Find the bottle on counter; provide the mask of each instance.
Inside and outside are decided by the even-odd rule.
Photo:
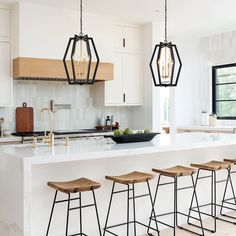
[[[110,116],[107,116],[106,122],[106,126],[111,126],[111,121]]]
[[[207,111],[208,110],[202,110],[201,115],[201,126],[208,126],[209,124],[209,115]]]

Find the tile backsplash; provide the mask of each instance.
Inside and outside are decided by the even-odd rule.
[[[13,107],[7,108],[0,108],[0,117],[4,117],[5,121],[5,128],[15,132],[15,108],[21,106],[23,102],[27,102],[28,106],[34,108],[34,122],[35,130],[44,130],[48,127],[47,114],[45,113],[42,122],[40,119],[40,109],[50,106],[50,100],[55,100],[55,104],[71,104],[71,110],[61,110],[54,113],[54,130],[73,130],[83,128],[92,128],[99,124],[101,116],[105,119],[107,115],[114,115],[115,121],[119,121],[122,127],[128,127],[127,107],[106,107],[102,105],[95,105],[95,101],[96,97],[93,95],[89,86],[70,86],[65,82],[35,81],[14,81],[13,90]]]

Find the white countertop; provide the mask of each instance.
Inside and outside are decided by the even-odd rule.
[[[194,126],[179,126],[178,125],[177,130],[192,130],[199,131],[203,130],[204,132],[204,130],[209,131],[207,130],[212,131],[227,131],[232,132],[236,131],[236,126],[219,125],[215,126],[206,126],[196,125]]]
[[[217,134],[195,133],[183,133],[181,134],[162,134],[155,137],[151,142],[122,144],[116,144],[109,139],[85,140],[71,141],[69,146],[64,146],[62,142],[59,143],[53,148],[43,145],[36,148],[32,148],[32,144],[23,144],[0,146],[0,153],[10,155],[21,160],[28,161],[32,164],[45,164],[47,163],[73,161],[106,158],[144,154],[151,153],[170,152],[174,151],[196,149],[218,146],[236,145],[236,135],[232,134]]]

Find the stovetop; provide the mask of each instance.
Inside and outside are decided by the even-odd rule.
[[[53,133],[56,135],[73,135],[78,134],[101,133],[105,132],[103,133],[109,132],[108,130],[102,131],[94,129],[79,129],[81,130],[76,130],[60,131],[54,131]],[[32,132],[20,132],[12,133],[12,135],[20,137],[28,137],[39,136],[44,136],[45,132],[45,131],[36,131]],[[48,134],[49,132],[48,130],[46,133]]]

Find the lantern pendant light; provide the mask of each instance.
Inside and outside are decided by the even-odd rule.
[[[74,85],[94,84],[99,64],[99,58],[93,38],[83,34],[83,4],[82,0],[80,0],[80,34],[70,38],[67,46],[63,61],[64,66],[67,79],[69,84]]]
[[[160,44],[156,45],[153,52],[150,64],[150,67],[155,87],[156,86],[161,86],[168,87],[177,86],[178,81],[182,66],[182,63],[176,45],[171,43],[167,41],[167,0],[165,0],[165,38],[164,42],[160,42]]]

